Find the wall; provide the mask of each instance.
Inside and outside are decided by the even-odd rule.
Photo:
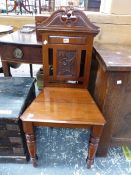
[[[101,30],[99,34],[96,38],[97,41],[107,43],[115,43],[120,44],[122,43],[127,44],[131,44],[131,15],[121,15],[107,14],[99,13],[97,14],[93,13],[88,15],[91,21],[93,21],[96,25],[100,27]]]
[[[20,28],[25,24],[30,24],[34,23],[35,19],[33,16],[19,16],[15,15],[17,16],[13,15],[15,16],[6,15],[2,16],[1,14],[0,19],[0,24],[3,25],[10,25],[14,26],[14,30],[18,30]]]
[[[116,14],[121,15],[131,15],[131,0],[101,0],[101,7],[100,11],[104,13]]]

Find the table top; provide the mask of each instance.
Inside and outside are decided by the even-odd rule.
[[[105,71],[131,71],[131,45],[127,45],[121,44],[122,45],[116,44],[112,44],[98,43],[94,43],[94,48],[96,51],[98,55],[97,59],[99,60],[102,65]]]
[[[30,45],[41,46],[42,48],[42,43],[38,41],[37,40],[36,36],[36,32],[28,33],[22,33],[21,31],[17,31],[10,34],[8,34],[6,35],[1,37],[0,40],[0,44],[11,44],[24,45],[28,45],[32,46]]]
[[[0,25],[0,34],[3,33],[5,33],[13,31],[13,26],[4,25]]]

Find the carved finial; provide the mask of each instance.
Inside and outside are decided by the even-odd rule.
[[[65,12],[64,16],[63,14],[61,18],[64,23],[68,25],[69,25],[75,22],[77,18],[75,15],[74,16],[72,12],[74,11],[70,10],[68,10],[66,11]]]
[[[70,18],[72,14],[72,12],[70,10],[67,14],[67,17]]]

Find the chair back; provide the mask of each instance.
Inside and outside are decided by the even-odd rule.
[[[87,17],[82,11],[78,10],[68,11],[62,10],[58,10],[52,14],[49,18],[37,26],[37,30],[42,37],[42,51],[43,55],[44,77],[44,86],[57,86],[72,87],[87,88],[88,84],[90,69],[91,59],[93,44],[93,39],[95,35],[99,32],[99,28],[92,24]]]

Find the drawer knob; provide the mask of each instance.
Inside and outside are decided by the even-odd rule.
[[[21,49],[17,48],[16,48],[13,53],[14,57],[18,59],[22,59],[23,55],[23,51]]]

